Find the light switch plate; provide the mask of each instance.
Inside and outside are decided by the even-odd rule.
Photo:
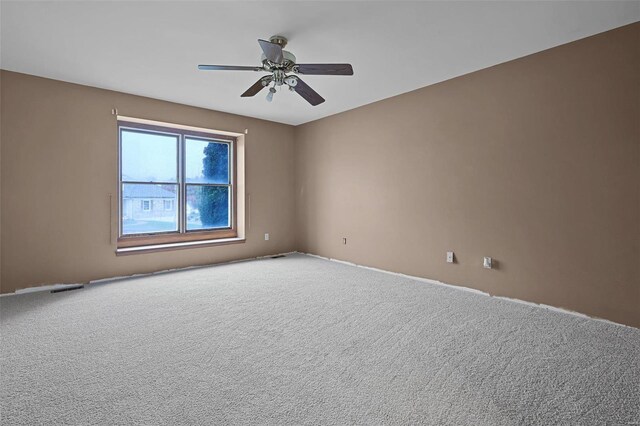
[[[454,252],[450,251],[448,251],[446,257],[446,262],[449,263],[453,263],[454,261]]]
[[[267,241],[271,238],[270,237],[269,233],[265,233],[264,236],[264,240]]]

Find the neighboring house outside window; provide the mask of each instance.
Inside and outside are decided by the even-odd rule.
[[[131,223],[138,217],[151,218],[155,217],[157,218],[166,216],[168,211],[174,212],[173,207],[167,211],[167,202],[172,203],[174,197],[173,193],[158,186],[150,185],[123,185],[122,196],[123,201],[122,208],[122,217],[124,222]],[[131,226],[128,230],[135,234],[136,228]]]

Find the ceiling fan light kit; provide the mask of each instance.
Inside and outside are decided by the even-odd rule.
[[[243,93],[242,97],[253,97],[264,88],[270,86],[266,99],[271,103],[277,87],[285,85],[292,91],[297,93],[313,106],[323,103],[324,99],[301,79],[297,74],[310,75],[353,75],[353,67],[349,64],[297,64],[295,56],[290,52],[283,50],[289,40],[282,36],[272,36],[269,41],[259,39],[258,42],[263,52],[261,59],[262,65],[254,67],[248,66],[198,65],[199,70],[229,70],[266,72],[270,74],[263,77]]]

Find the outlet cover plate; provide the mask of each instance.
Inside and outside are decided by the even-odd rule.
[[[490,257],[484,257],[483,266],[484,268],[488,269],[492,269],[492,258]]]

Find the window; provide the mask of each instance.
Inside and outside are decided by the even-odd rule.
[[[236,237],[235,164],[235,138],[228,136],[153,125],[119,121],[119,205],[120,221],[118,247],[132,247],[146,245]]]

